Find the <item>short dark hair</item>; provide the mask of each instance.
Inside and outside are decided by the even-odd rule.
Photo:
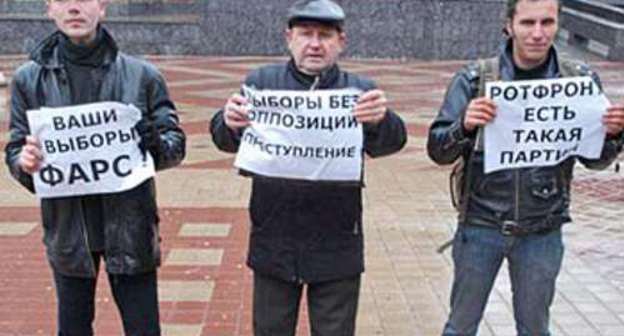
[[[516,13],[517,3],[524,0],[507,0],[507,5],[506,18],[510,20],[512,20]],[[562,7],[561,0],[555,0],[557,3],[558,7],[558,11],[560,14]],[[532,2],[539,1],[544,1],[542,0],[525,0],[528,1],[534,1]]]

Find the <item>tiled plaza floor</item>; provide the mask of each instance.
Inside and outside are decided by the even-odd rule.
[[[245,74],[252,68],[284,58],[247,57],[231,58],[194,57],[178,58],[152,58],[165,74],[188,136],[188,157],[180,167],[158,175],[158,192],[162,224],[163,266],[158,275],[164,335],[251,336],[250,307],[250,273],[244,264],[249,220],[246,211],[250,181],[237,175],[232,166],[233,156],[218,152],[211,143],[208,131],[208,120],[230,93],[236,91]],[[365,199],[365,228],[367,265],[358,320],[358,336],[427,336],[439,334],[446,317],[452,269],[449,251],[439,255],[435,249],[452,235],[455,215],[448,198],[448,168],[440,168],[431,163],[424,152],[426,131],[452,75],[465,62],[408,62],[376,60],[345,60],[342,64],[351,71],[371,77],[388,93],[392,107],[408,122],[410,138],[407,147],[400,153],[391,157],[367,161]],[[565,228],[566,256],[552,313],[553,335],[584,336],[624,336],[624,175],[613,170],[596,173],[577,170],[573,208],[576,221]],[[0,176],[0,335],[53,335],[55,323],[55,302],[53,285],[42,247],[37,200],[11,180],[2,164]],[[502,268],[479,335],[514,335],[509,283],[506,270]],[[105,277],[101,277],[98,289],[96,335],[121,335],[120,324]],[[624,102],[624,64],[598,61],[592,63],[601,75],[611,100]],[[3,57],[0,61],[0,69],[9,75],[21,58]],[[4,107],[0,116],[3,136],[0,145],[5,146],[7,114]],[[5,107],[7,91],[0,91],[0,105]],[[302,320],[299,335],[309,335]]]

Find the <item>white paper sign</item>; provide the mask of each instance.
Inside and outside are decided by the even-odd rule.
[[[249,117],[252,124],[244,131],[234,166],[253,173],[266,176],[321,181],[361,181],[362,171],[363,129],[351,114],[362,90],[355,89],[300,91],[256,90],[243,86],[244,95],[249,99]]]
[[[579,156],[594,160],[600,157],[606,133],[606,129],[601,120],[606,111],[609,103],[597,84],[589,77],[574,77],[561,79],[501,82],[495,82],[486,84],[486,94],[497,104],[497,115],[493,121],[484,127],[485,173],[504,169],[537,166],[551,166],[563,161],[570,156]]]
[[[138,146],[140,139],[134,128],[135,124],[141,119],[141,113],[136,107],[114,102],[99,103],[56,108],[44,108],[27,111],[27,115],[31,133],[39,139],[44,158],[40,171],[33,175],[36,193],[42,198],[108,193],[113,193],[128,190],[138,185],[155,174],[153,160],[148,151],[144,157]]]

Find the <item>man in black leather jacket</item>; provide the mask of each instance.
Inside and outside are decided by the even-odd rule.
[[[442,335],[475,335],[497,273],[503,260],[507,258],[513,293],[514,313],[518,335],[549,335],[549,308],[553,299],[556,278],[562,262],[563,248],[560,226],[569,221],[570,188],[573,166],[577,160],[590,169],[604,169],[615,159],[621,148],[622,129],[624,125],[624,106],[618,105],[609,108],[603,119],[607,134],[601,157],[595,160],[572,158],[553,166],[509,169],[488,174],[483,174],[483,148],[476,144],[480,128],[494,119],[498,111],[492,100],[478,96],[482,70],[477,63],[469,65],[457,73],[449,86],[439,114],[431,125],[427,147],[429,156],[438,164],[449,164],[463,159],[464,195],[459,196],[459,225],[453,242],[454,280],[451,296],[451,313]],[[497,62],[499,79],[505,81],[555,78],[574,75],[592,76],[599,83],[597,75],[580,63],[573,70],[576,74],[566,74],[563,65],[568,63],[559,57],[552,44],[557,30],[560,3],[556,0],[508,0],[508,8],[506,30],[510,38],[501,50]]]
[[[174,104],[169,98],[164,79],[154,66],[120,52],[111,36],[99,23],[105,12],[105,0],[60,1],[48,0],[48,13],[59,29],[41,42],[30,55],[31,60],[16,70],[12,84],[11,98],[10,139],[5,149],[6,162],[13,177],[29,190],[34,192],[33,175],[40,169],[42,154],[39,140],[31,135],[26,117],[26,111],[47,107],[58,107],[106,101],[132,104],[142,111],[142,119],[136,127],[141,139],[141,147],[153,156],[157,170],[172,167],[181,162],[185,154],[185,135],[179,127]],[[58,335],[93,335],[94,298],[100,259],[104,258],[114,298],[121,314],[126,335],[160,335],[157,292],[156,269],[160,263],[158,220],[154,179],[149,179],[133,189],[120,193],[41,199],[41,207],[47,256],[53,271],[58,301]]]
[[[359,291],[360,275],[364,269],[363,252],[361,183],[346,184],[270,178],[256,175],[252,177],[252,191],[249,209],[252,223],[247,264],[254,270],[254,293],[253,314],[254,334],[258,336],[294,335],[302,290],[306,284],[312,336],[353,335]],[[376,88],[372,81],[340,70],[336,62],[345,42],[345,34],[342,30],[344,12],[338,5],[328,0],[306,0],[295,3],[290,10],[286,37],[292,57],[287,63],[265,66],[250,73],[244,83],[259,90],[290,90],[297,91],[357,88],[364,92],[353,111],[355,117],[364,127],[364,151],[372,158],[395,152],[402,148],[406,140],[406,132],[402,120],[387,108],[384,92]],[[214,142],[222,150],[236,153],[240,144],[242,131],[249,123],[245,97],[235,93],[211,121],[211,130]]]

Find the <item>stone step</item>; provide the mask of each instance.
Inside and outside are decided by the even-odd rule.
[[[561,16],[561,35],[572,44],[576,44],[590,51],[598,54],[610,60],[616,61],[620,61],[624,60],[624,9],[612,5],[604,1],[590,0],[563,0],[564,5]]]
[[[610,21],[616,24],[624,24],[624,10],[616,5],[624,6],[624,1],[620,0],[617,1],[611,0],[612,2],[591,0],[566,0],[562,2],[566,8],[577,10],[586,14],[593,15],[600,19]]]

